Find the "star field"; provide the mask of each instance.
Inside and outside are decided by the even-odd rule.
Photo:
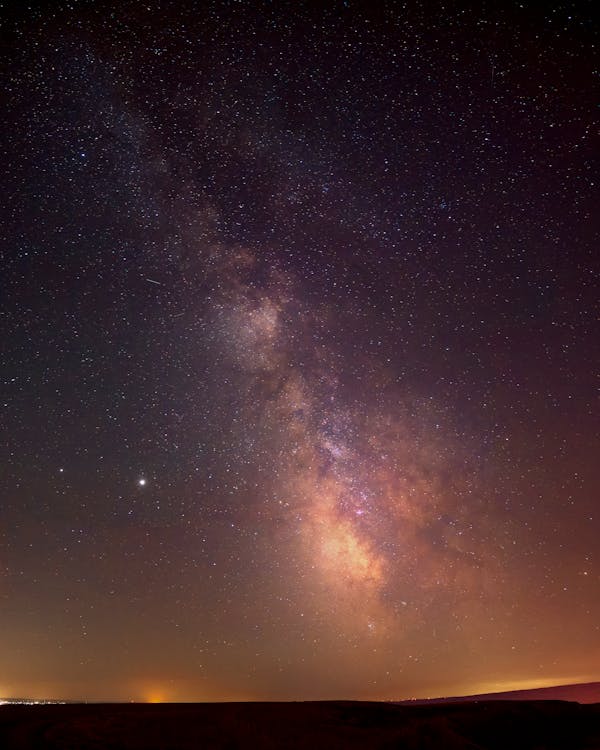
[[[2,434],[0,445],[0,695],[116,700],[387,699],[459,694],[600,679],[599,515],[598,276],[595,170],[594,28],[588,3],[476,7],[460,4],[189,2],[9,4],[2,9],[2,76],[6,102],[2,128]]]

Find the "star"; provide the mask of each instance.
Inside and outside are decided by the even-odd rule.
[[[585,12],[549,19],[546,11],[498,8],[423,14],[420,2],[403,4],[402,13],[382,13],[349,1],[343,13],[267,4],[260,10],[216,2],[199,14],[192,3],[109,3],[110,13],[80,2],[34,12],[23,2],[10,11],[10,42],[0,48],[12,95],[1,126],[7,166],[0,175],[2,195],[10,196],[3,301],[3,430],[0,517],[0,595],[12,597],[11,613],[0,641],[2,692],[88,698],[185,700],[363,698],[475,692],[487,681],[600,679],[598,572],[598,421],[589,366],[600,358],[594,320],[591,154],[591,40]],[[113,590],[111,617],[98,605]],[[85,620],[90,643],[77,643]]]

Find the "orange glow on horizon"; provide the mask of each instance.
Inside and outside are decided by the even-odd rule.
[[[169,702],[168,692],[163,687],[157,686],[152,686],[147,688],[143,691],[143,695],[142,702],[155,704]]]

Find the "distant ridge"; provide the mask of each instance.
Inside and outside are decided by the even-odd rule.
[[[576,702],[584,704],[600,703],[600,682],[573,684],[539,688],[462,696],[398,701],[400,705],[418,705],[434,703],[503,700],[558,700]]]

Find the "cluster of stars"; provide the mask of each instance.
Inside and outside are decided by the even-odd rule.
[[[351,1],[316,8],[225,2],[126,5],[58,3],[47,9],[24,4],[7,11],[1,65],[7,100],[3,129],[3,342],[0,543],[3,678],[16,695],[111,699],[384,698],[467,692],[473,684],[527,680],[566,682],[598,677],[598,416],[593,367],[598,360],[596,245],[593,230],[591,19],[574,7],[425,8],[417,3],[369,9]]]

